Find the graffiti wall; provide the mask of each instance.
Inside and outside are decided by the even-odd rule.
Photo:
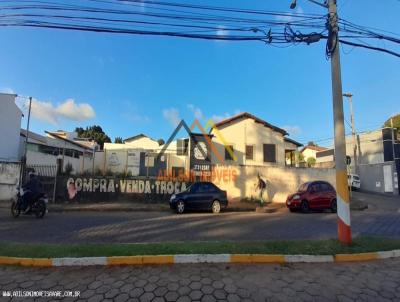
[[[185,190],[190,183],[179,181],[173,181],[144,178],[126,178],[106,177],[102,176],[96,177],[66,177],[62,176],[57,179],[56,201],[86,202],[121,201],[144,202],[168,202],[171,195]]]

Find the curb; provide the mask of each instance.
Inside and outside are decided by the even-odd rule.
[[[322,263],[345,262],[358,262],[392,258],[400,258],[400,250],[393,250],[389,251],[384,251],[364,253],[327,255],[284,255],[262,254],[189,254],[167,255],[118,256],[104,257],[58,258],[30,258],[8,257],[0,256],[0,265],[15,265],[24,266],[47,267],[80,266],[104,266],[127,265],[184,264],[209,263],[233,263],[250,264],[273,263],[279,264],[288,263]]]

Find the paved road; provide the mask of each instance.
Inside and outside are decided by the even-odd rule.
[[[81,301],[183,301],[326,301],[400,301],[400,259],[390,259],[382,261],[357,263],[342,263],[274,265],[213,265],[209,264],[131,267],[43,268],[0,267],[0,295],[5,291],[19,290],[32,291],[46,290],[79,292]],[[0,300],[9,301],[9,298],[0,298]],[[28,298],[18,301],[33,301]],[[78,299],[64,299],[71,301]],[[35,301],[46,300],[42,298]]]
[[[150,242],[173,241],[202,240],[256,240],[295,239],[299,238],[310,239],[337,238],[336,214],[328,213],[313,213],[309,214],[295,213],[289,213],[285,209],[277,213],[269,214],[247,213],[222,213],[218,215],[207,213],[190,213],[182,215],[166,212],[76,212],[50,213],[42,221],[30,216],[24,216],[14,220],[6,210],[0,211],[0,241],[61,243],[110,242]],[[379,235],[400,238],[400,214],[396,211],[385,211],[367,210],[352,213],[353,235]]]

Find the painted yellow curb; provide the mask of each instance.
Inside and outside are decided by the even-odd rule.
[[[174,262],[174,256],[170,255],[164,255],[158,256],[151,255],[147,256],[119,256],[107,257],[107,265],[132,265],[153,264],[173,264]]]
[[[335,258],[335,262],[345,262],[364,261],[377,260],[378,258],[378,253],[376,252],[372,252],[368,253],[348,254],[336,254],[334,258]]]
[[[143,256],[143,264],[173,264],[174,262],[174,256],[170,255],[165,255],[167,256]]]
[[[53,265],[52,259],[44,258],[29,258],[9,257],[0,257],[0,265],[14,265],[29,266],[50,267]]]
[[[249,264],[254,263],[284,263],[307,262],[311,264],[310,257],[324,257],[320,255],[279,255],[257,254],[230,254],[227,259],[224,253],[222,257],[218,255],[207,255],[210,257],[215,256],[215,263],[245,263]],[[135,265],[170,264],[179,263],[174,255],[140,255],[138,256],[121,256],[103,257],[106,261],[102,264],[97,261],[90,263],[90,258],[85,260],[85,265],[103,265],[111,266],[116,265]],[[0,265],[14,265],[27,266],[46,267],[59,266],[57,261],[63,260],[64,258],[57,258],[53,259],[47,258],[30,258],[10,257],[0,256]],[[376,252],[349,254],[337,254],[333,256],[335,262],[356,262],[376,260],[381,259],[378,253],[387,253],[392,251],[387,251],[383,252]],[[79,261],[66,261],[60,266],[80,266]],[[191,262],[184,263],[205,263],[200,258]],[[85,258],[65,258],[68,260],[79,260]],[[396,258],[398,254],[392,254],[395,256],[389,258]],[[315,261],[320,263],[325,261]],[[332,262],[332,260],[324,262]],[[179,256],[186,256],[184,255],[176,255]]]
[[[232,254],[231,257],[231,263],[284,263],[285,261],[285,256],[283,255],[272,255],[252,254]]]
[[[114,256],[112,257],[107,257],[107,265],[138,265],[143,264],[143,260],[142,256]]]

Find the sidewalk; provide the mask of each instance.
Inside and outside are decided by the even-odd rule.
[[[142,203],[134,202],[136,203],[124,202],[110,202],[88,203],[81,203],[73,202],[71,203],[65,202],[63,203],[49,203],[49,212],[60,212],[93,211],[106,211],[110,212],[114,211],[131,212],[142,212],[140,211],[150,212],[171,211],[168,203],[148,203],[144,202]],[[241,202],[235,202],[230,204],[229,204],[227,209],[223,210],[225,212],[255,212],[258,205],[257,203]],[[268,212],[274,212],[279,209],[285,208],[285,204],[274,203],[267,206],[272,210]],[[9,209],[11,202],[0,202],[0,209]]]

